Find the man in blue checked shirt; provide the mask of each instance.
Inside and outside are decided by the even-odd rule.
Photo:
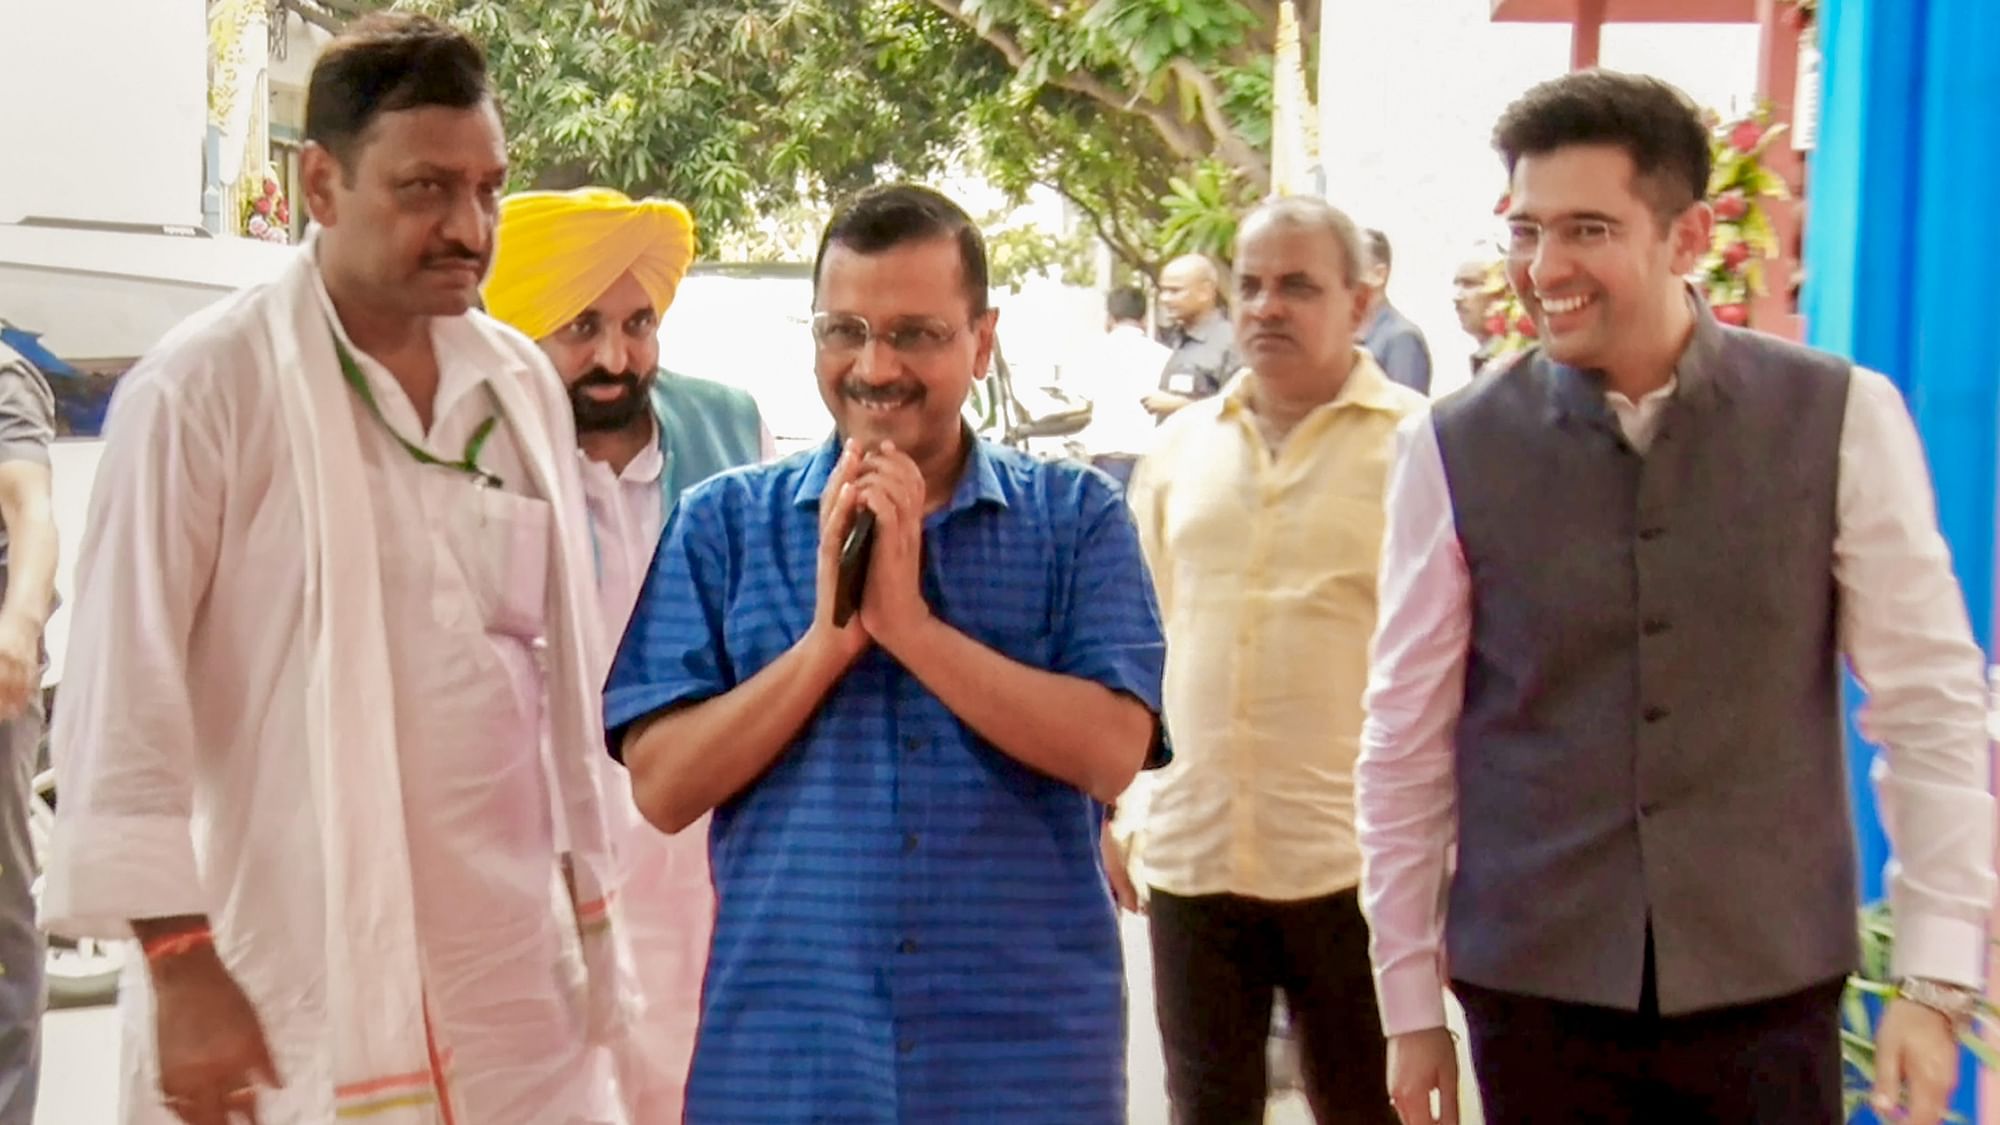
[[[926,188],[872,189],[840,209],[824,233],[815,272],[816,374],[838,434],[816,450],[716,478],[685,495],[655,559],[606,689],[610,746],[628,764],[639,809],[669,832],[713,810],[712,856],[719,907],[687,1104],[689,1122],[1124,1122],[1124,979],[1115,916],[1097,858],[1102,806],[1167,753],[1159,717],[1164,637],[1131,517],[1107,477],[1078,465],[1045,463],[973,438],[960,417],[971,384],[987,370],[995,340],[983,239],[961,208]],[[877,530],[859,611],[843,629],[832,622],[839,547],[859,512],[873,512]]]

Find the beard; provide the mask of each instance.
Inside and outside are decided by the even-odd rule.
[[[568,393],[578,433],[602,432],[623,430],[638,421],[649,410],[648,393],[652,376],[633,373],[613,374],[600,367],[589,371],[569,386]],[[600,398],[588,392],[615,389],[620,392],[614,397]]]

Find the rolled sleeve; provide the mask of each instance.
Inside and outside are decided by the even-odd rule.
[[[22,361],[0,363],[0,463],[24,461],[45,465],[50,463],[48,448],[55,434],[54,404],[52,391],[40,372]]]
[[[40,924],[53,933],[114,940],[131,936],[130,920],[205,915],[216,905],[203,888],[187,815],[113,815],[90,812],[56,818],[51,850],[66,857],[60,878],[47,881]]]
[[[648,574],[607,680],[604,702],[607,749],[614,759],[622,762],[622,739],[632,723],[667,709],[720,695],[734,687],[737,680],[724,648],[725,595],[728,585],[726,541],[717,490],[704,488],[689,494],[676,508]]]
[[[1092,490],[1087,501],[1088,518],[1082,532],[1067,612],[1057,626],[1053,672],[1097,683],[1142,702],[1154,716],[1155,736],[1145,767],[1158,769],[1172,759],[1171,745],[1162,718],[1165,641],[1159,609],[1141,551],[1137,528],[1124,502],[1107,487]]]

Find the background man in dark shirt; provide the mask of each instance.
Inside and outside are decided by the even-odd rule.
[[[1368,275],[1368,283],[1374,295],[1362,323],[1358,342],[1368,350],[1391,380],[1424,394],[1429,394],[1432,378],[1432,365],[1426,339],[1420,329],[1389,302],[1387,292],[1393,257],[1390,242],[1382,231],[1370,228],[1363,235],[1372,262]]]
[[[1174,322],[1162,340],[1173,349],[1163,372],[1159,391],[1146,397],[1146,409],[1162,419],[1190,402],[1216,394],[1240,367],[1233,325],[1220,303],[1220,272],[1213,261],[1202,255],[1187,255],[1170,262],[1161,274],[1161,303]]]

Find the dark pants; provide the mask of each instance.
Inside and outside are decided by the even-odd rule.
[[[14,720],[0,725],[0,1125],[29,1125],[34,1116],[39,1062],[39,1028],[44,1002],[44,944],[38,929],[31,887],[37,869],[28,826],[28,811],[43,726],[40,696],[32,694],[28,709]]]
[[[1769,1001],[1667,1018],[1658,1012],[1649,957],[1646,988],[1638,1012],[1551,1001],[1456,983],[1453,988],[1467,1015],[1471,1052],[1488,1125],[1589,1122],[1593,1125],[1683,1125],[1690,1122],[1739,1125],[1838,1125],[1844,1120],[1838,1006],[1843,982],[1834,981]]]
[[[1282,991],[1299,1045],[1306,1097],[1321,1125],[1396,1121],[1387,1096],[1385,1052],[1367,953],[1368,932],[1354,891],[1297,902],[1271,902],[1230,895],[1178,897],[1154,888],[1149,911],[1156,999],[1174,1125],[1256,1125],[1264,1121],[1268,1095],[1267,1050],[1275,994]]]

